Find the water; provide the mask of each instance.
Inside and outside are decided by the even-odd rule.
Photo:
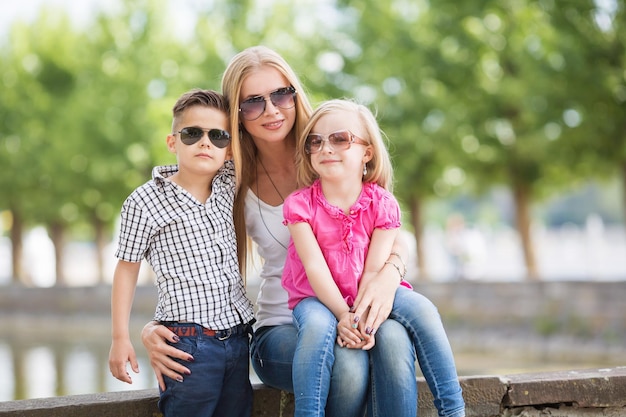
[[[138,339],[132,340],[138,355],[140,374],[135,374],[131,371],[133,385],[125,384],[112,377],[108,369],[108,356],[110,344],[108,324],[103,322],[101,326],[91,325],[88,332],[63,331],[34,329],[33,333],[22,330],[11,338],[6,330],[0,333],[0,367],[3,371],[3,376],[0,380],[0,401],[93,393],[156,388],[157,383],[142,345]],[[501,339],[495,334],[482,345],[468,344],[465,335],[452,332],[450,338],[455,354],[459,376],[482,375],[502,375],[525,372],[613,367],[626,364],[626,354],[624,350],[612,352],[606,349],[601,351],[580,349],[576,352],[566,352],[562,348],[554,349],[547,345]],[[260,382],[253,372],[250,377],[253,383]],[[132,334],[139,335],[140,327],[134,326]]]
[[[110,344],[109,323],[106,318],[86,329],[72,326],[67,329],[58,328],[58,323],[48,324],[41,318],[35,328],[12,321],[0,325],[0,369],[4,370],[0,383],[0,401],[102,392],[156,388],[156,380],[139,339],[133,341],[138,357],[141,374],[132,375],[134,383],[129,385],[116,380],[108,371],[108,355]],[[621,366],[626,365],[626,348],[586,347],[577,342],[559,340],[550,343],[522,338],[518,340],[497,334],[471,338],[455,330],[448,331],[460,375],[501,375],[524,372]],[[545,280],[566,279],[623,280],[626,276],[626,234],[623,228],[605,228],[595,222],[590,222],[585,229],[535,230],[536,247],[540,271]],[[518,239],[512,230],[476,231],[469,238],[471,251],[466,273],[468,278],[492,281],[518,281],[523,279],[523,264]],[[42,286],[53,285],[54,260],[49,240],[42,230],[36,229],[29,234],[25,243],[26,263],[33,281]],[[91,285],[97,283],[97,275],[93,266],[95,259],[92,245],[72,241],[68,246],[67,272],[69,285]],[[425,237],[429,270],[434,279],[449,280],[452,268],[445,246],[445,233],[442,229],[428,228]],[[7,239],[0,236],[0,284],[10,282],[10,247]],[[111,277],[113,268],[113,247],[108,247],[105,276]],[[149,268],[142,268],[143,274],[139,282],[150,283]],[[143,322],[130,332],[138,338]],[[410,272],[415,273],[414,260],[408,260]],[[258,383],[258,378],[252,373],[251,380]],[[480,339],[485,342],[477,346],[475,339]]]

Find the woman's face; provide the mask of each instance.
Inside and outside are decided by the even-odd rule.
[[[283,141],[291,132],[296,120],[296,114],[295,97],[293,103],[285,96],[281,97],[281,93],[285,93],[284,89],[290,87],[289,81],[277,70],[269,66],[264,66],[254,71],[243,80],[239,98],[240,105],[253,97],[255,102],[264,102],[264,109],[255,120],[245,120],[244,112],[240,112],[240,122],[257,143],[260,141],[273,142]],[[255,113],[250,117],[256,117]],[[270,96],[271,92],[276,94]]]

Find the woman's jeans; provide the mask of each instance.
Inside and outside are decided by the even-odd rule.
[[[464,416],[464,404],[451,349],[436,307],[426,298],[411,290],[402,287],[397,290],[391,320],[386,320],[376,333],[376,346],[369,351],[341,348],[336,343],[336,318],[315,298],[303,300],[303,314],[293,313],[298,329],[290,325],[266,327],[258,330],[252,345],[252,364],[257,374],[265,384],[292,392],[294,385],[312,394],[296,396],[297,408],[302,405],[307,413],[312,410],[312,415],[324,415],[324,405],[327,416],[362,416],[366,397],[368,416],[416,416],[417,406],[417,389],[415,377],[415,346],[422,371],[435,397],[435,404],[441,416]],[[303,336],[296,350],[298,330]],[[292,372],[293,362],[298,364]]]

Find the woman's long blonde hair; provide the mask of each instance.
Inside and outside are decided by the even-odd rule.
[[[234,209],[234,221],[237,238],[238,257],[241,273],[245,274],[247,263],[249,244],[245,227],[244,204],[246,194],[251,184],[255,182],[257,174],[256,156],[258,151],[251,136],[245,129],[240,119],[239,111],[241,87],[245,79],[256,70],[263,67],[272,67],[282,74],[286,79],[296,90],[296,119],[292,131],[285,140],[296,141],[309,119],[312,112],[312,108],[304,90],[296,74],[286,61],[276,52],[264,46],[255,46],[243,50],[232,58],[225,71],[222,78],[222,92],[229,101],[230,105],[230,122],[232,141],[239,146],[233,146],[233,153],[238,189]]]
[[[366,134],[361,138],[369,143],[373,151],[373,158],[366,163],[367,173],[363,177],[363,182],[374,182],[391,192],[393,188],[393,171],[391,161],[383,138],[383,134],[374,115],[366,106],[347,99],[335,99],[324,102],[314,111],[299,137],[296,150],[296,162],[298,186],[302,187],[311,185],[318,177],[311,163],[310,155],[305,153],[305,143],[308,135],[317,121],[325,115],[338,111],[349,112],[357,114],[359,119],[362,123]],[[350,125],[344,127],[348,130],[353,130]]]

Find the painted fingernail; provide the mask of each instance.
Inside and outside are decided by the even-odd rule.
[[[183,382],[183,378],[179,376],[179,377],[176,378],[176,381],[180,383],[181,383]]]
[[[180,340],[180,338],[176,335],[174,335],[173,340],[174,338],[174,342],[178,343]]]
[[[356,316],[355,316],[353,320],[354,323],[358,323],[360,319],[360,317]]]
[[[377,329],[372,329],[370,335],[373,336],[376,332]]]
[[[373,330],[369,327],[366,327],[365,332],[366,334],[370,335],[372,331]]]
[[[189,356],[187,360],[189,362],[194,362],[195,360],[196,359],[192,356]]]
[[[350,326],[354,329],[357,329],[358,325],[357,323],[354,323]]]

